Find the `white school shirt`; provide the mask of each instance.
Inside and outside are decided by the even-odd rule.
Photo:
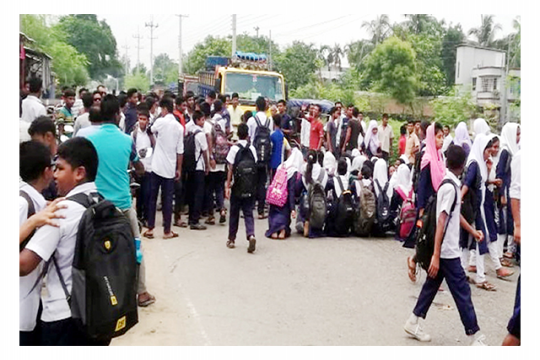
[[[385,129],[382,125],[378,126],[378,137],[381,144],[381,150],[386,152],[389,153],[390,151],[391,144],[394,137],[394,135],[391,126],[388,124]]]
[[[99,130],[102,124],[98,124],[96,125],[92,125],[81,129],[77,132],[76,136],[79,137],[85,137],[85,138],[93,134]]]
[[[258,126],[256,121],[254,117],[253,116],[248,120],[247,124],[248,128],[248,134],[251,142],[255,141],[254,140],[255,135],[257,127]],[[261,126],[265,126],[267,121],[267,117],[265,113],[261,111],[260,111],[256,113],[256,114],[261,124]],[[272,129],[272,123],[271,119],[269,119],[267,128],[268,127],[271,131]]]
[[[444,179],[450,179],[455,184],[445,184],[440,187],[437,193],[437,204],[436,213],[437,223],[441,213],[444,211],[451,218],[447,223],[446,233],[445,233],[441,247],[440,258],[443,259],[451,259],[460,258],[461,254],[459,243],[460,233],[460,219],[461,197],[461,191],[458,190],[461,188],[461,182],[451,171],[447,171]],[[455,198],[456,200],[456,204],[453,212],[451,214],[451,208]]]
[[[198,171],[205,171],[205,167],[204,156],[201,152],[208,150],[208,145],[206,136],[203,130],[200,126],[196,125],[194,121],[189,122],[193,123],[189,128],[189,132],[192,133],[196,132],[197,130],[201,131],[195,136],[195,159],[197,160],[196,169]]]
[[[153,172],[163,178],[172,179],[175,177],[177,164],[177,154],[184,154],[184,128],[176,119],[173,115],[169,113],[164,117],[156,119],[151,129],[156,138],[155,150],[152,157],[151,167]]]
[[[220,114],[215,114],[213,118],[211,119],[206,120],[204,124],[204,133],[212,138],[213,128],[217,121],[217,123],[221,128],[224,132],[226,135],[226,119],[222,118]],[[210,168],[210,172],[224,172],[225,170],[225,164],[216,164],[216,166],[214,169]],[[214,137],[212,141],[215,141]],[[209,155],[212,156],[212,154]]]
[[[40,99],[33,95],[28,95],[22,102],[22,114],[21,119],[29,123],[31,123],[38,117],[43,115],[47,115],[46,110]]]
[[[301,145],[309,148],[310,144],[310,140],[311,124],[309,121],[303,118],[302,120],[301,129]]]
[[[238,145],[242,145],[240,146],[246,147],[248,144],[247,140],[239,140],[235,145],[231,147],[228,154],[226,159],[229,164],[234,165],[235,159],[237,154],[239,150],[240,149]],[[253,145],[249,145],[251,151],[254,157],[255,162],[257,162],[257,157],[256,150]]]
[[[74,131],[72,135],[77,136],[78,131],[84,128],[88,127],[92,125],[89,119],[89,113],[87,112],[77,117],[74,124]]]
[[[34,252],[41,258],[43,263],[48,262],[54,253],[61,274],[64,280],[68,292],[71,293],[72,283],[72,266],[77,234],[80,220],[85,210],[83,206],[73,201],[65,200],[59,204],[65,204],[68,208],[58,210],[57,213],[66,217],[63,219],[57,219],[59,227],[46,226],[40,227],[26,248]],[[58,276],[57,271],[51,260],[47,272],[46,289],[45,293],[42,297],[43,309],[41,320],[45,322],[51,322],[66,319],[71,317],[71,311],[67,302],[66,297]],[[77,186],[68,193],[66,197],[69,197],[79,193],[86,193],[97,192],[95,183],[91,182]]]
[[[42,270],[42,264],[40,264],[29,274],[20,278],[19,285],[20,300],[19,307],[20,331],[31,331],[35,328],[40,299],[40,293],[42,281],[36,283]],[[40,193],[30,185],[24,182],[20,182],[19,189],[25,191],[29,196],[33,202],[36,213],[40,211],[46,207],[46,201]],[[28,210],[28,203],[25,198],[19,196],[19,227],[27,220]]]
[[[521,150],[519,150],[513,157],[511,164],[511,183],[509,191],[510,198],[517,199],[521,199]]]
[[[19,121],[19,131],[20,129],[19,138],[19,142],[21,143],[27,141],[31,141],[31,137],[28,132],[29,126],[30,128],[30,123],[29,123],[25,121],[21,118]]]
[[[134,131],[137,131],[136,140],[136,145],[135,143],[137,153],[141,162],[144,166],[145,172],[152,172],[152,165],[153,151],[150,138],[147,132],[140,129],[137,125]],[[138,152],[143,149],[147,149],[147,154],[145,158],[142,158]],[[150,151],[150,156],[147,155]]]
[[[346,175],[336,175],[334,178],[334,186],[335,192],[338,198],[340,197],[343,192],[344,191],[348,189],[349,189],[349,181]],[[342,189],[339,182],[338,177],[340,178],[345,189]]]

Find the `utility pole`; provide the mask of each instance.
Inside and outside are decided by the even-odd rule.
[[[154,24],[153,19],[153,15],[150,23],[145,23],[145,27],[150,27],[150,31],[151,35],[150,34],[151,51],[150,58],[151,56],[150,71],[150,85],[153,85],[153,40],[158,39],[153,37],[153,30],[158,27],[158,24]]]
[[[272,71],[272,44],[271,29],[269,32],[269,58],[268,60],[269,70]]]
[[[182,64],[183,66],[182,59],[182,53],[183,55],[182,48],[182,18],[184,17],[186,18],[190,16],[186,15],[178,14],[179,22],[179,79],[182,78],[183,74]]]
[[[233,14],[232,17],[232,53],[231,57],[235,57],[234,56],[236,52],[236,14]]]
[[[258,39],[259,29],[261,29],[257,26],[258,27],[254,27],[254,28],[256,31],[256,36]]]
[[[126,42],[123,48],[125,51],[125,74],[128,74],[129,70],[128,57],[128,52],[129,46],[127,44],[127,40],[126,38]]]
[[[501,100],[501,104],[499,122],[499,131],[502,127],[508,121],[507,114],[507,81],[509,70],[510,45],[509,42],[508,46],[508,50],[505,55],[506,64],[503,64],[504,70],[503,78],[501,80],[501,89],[502,93]]]
[[[139,73],[140,69],[140,49],[142,49],[142,47],[140,45],[140,41],[143,37],[141,36],[139,30],[139,26],[137,36],[133,35],[133,38],[137,39],[137,64],[136,69],[137,67],[137,73]]]

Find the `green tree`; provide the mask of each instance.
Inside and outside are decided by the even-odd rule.
[[[405,24],[409,31],[414,34],[418,35],[424,33],[428,33],[434,35],[438,33],[442,30],[440,25],[434,17],[428,14],[404,14],[406,19]]]
[[[457,46],[465,41],[466,38],[464,33],[460,24],[453,26],[449,26],[442,40],[442,45],[441,54],[443,70],[446,78],[446,86],[449,87],[453,86],[455,82],[455,67],[457,50]]]
[[[364,21],[361,26],[361,28],[365,28],[371,36],[371,41],[375,46],[384,41],[388,37],[391,32],[391,29],[388,15],[383,14],[378,16],[374,20],[370,21]]]
[[[481,15],[481,25],[477,28],[473,28],[469,30],[468,35],[473,35],[476,39],[477,45],[488,47],[492,47],[494,42],[494,37],[497,31],[503,30],[501,24],[494,24],[493,15]]]
[[[209,34],[202,42],[197,43],[193,49],[189,52],[185,62],[183,64],[183,69],[185,73],[192,75],[196,75],[199,71],[204,70],[206,58],[209,56],[230,56],[232,49],[232,43],[230,39],[210,36]]]
[[[252,36],[246,33],[237,36],[237,50],[244,52],[251,52],[259,54],[265,54],[268,56],[270,52],[270,46],[272,51],[272,56],[276,57],[275,56],[279,54],[279,47],[274,41],[270,41],[269,37],[263,35],[259,36]]]
[[[462,121],[468,121],[474,114],[476,110],[476,106],[473,101],[472,96],[470,91],[466,91],[461,94],[458,89],[454,87],[447,96],[441,96],[431,101],[432,109],[433,107],[434,116],[433,120],[442,123],[442,124],[455,126]]]
[[[426,33],[409,35],[408,39],[416,55],[416,71],[418,80],[417,87],[417,95],[422,96],[432,96],[439,95],[445,92],[446,88],[446,78],[443,69],[443,65],[441,57],[442,45],[441,37]]]
[[[88,69],[90,77],[95,80],[103,80],[107,74],[117,78],[123,76],[123,67],[120,61],[118,60],[116,40],[109,26],[105,20],[98,21],[96,14],[79,14],[75,15],[69,15],[61,17],[59,23],[54,25],[63,31],[69,44],[75,47],[78,51],[86,56],[89,62]]]
[[[373,90],[387,93],[399,102],[403,104],[411,104],[415,97],[417,85],[415,58],[416,60],[416,55],[410,44],[395,37],[391,37],[376,47],[367,60],[366,70],[364,75],[370,79]]]
[[[138,72],[136,71],[139,70],[139,72],[144,74],[148,73],[148,69],[146,67],[143,63],[139,63],[137,69],[137,65],[134,66],[131,72],[132,75],[134,75]]]
[[[317,50],[313,44],[306,44],[300,41],[294,41],[292,45],[287,48],[275,58],[277,70],[283,74],[291,90],[307,84],[314,75],[317,70],[317,65],[316,61],[317,57]]]
[[[154,60],[154,77],[155,83],[165,85],[169,84],[173,82],[176,83],[178,80],[178,63],[174,62],[167,54],[163,53],[157,56]]]
[[[128,74],[124,79],[124,88],[128,89],[133,88],[135,88],[141,92],[145,93],[149,91],[150,87],[150,82],[149,77],[144,73],[140,72],[133,75],[132,74]]]

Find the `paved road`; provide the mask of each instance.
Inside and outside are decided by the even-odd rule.
[[[327,238],[319,239],[305,239],[296,235],[284,241],[265,239],[266,220],[256,220],[257,251],[248,255],[242,220],[236,249],[225,248],[227,226],[215,225],[202,232],[176,228],[181,237],[171,240],[161,240],[161,229],[157,228],[155,240],[143,239],[147,271],[148,288],[159,298],[155,304],[140,311],[140,322],[129,334],[113,341],[113,345],[379,345],[467,345],[468,341],[453,300],[447,288],[438,294],[423,326],[433,339],[431,343],[423,344],[409,338],[403,330],[403,325],[413,308],[425,276],[416,284],[410,282],[406,274],[406,257],[413,252],[392,239]],[[509,282],[496,279],[491,261],[486,259],[487,279],[498,286],[496,293],[472,288],[472,294],[480,328],[486,335],[488,345],[499,345],[506,334],[506,325],[513,307],[517,274]]]

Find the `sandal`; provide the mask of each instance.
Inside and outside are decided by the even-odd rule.
[[[174,226],[183,228],[187,228],[188,224],[186,222],[182,221],[175,221],[173,224]]]
[[[409,278],[412,282],[416,282],[417,279],[416,278],[417,273],[416,270],[416,265],[412,259],[412,257],[408,257],[407,260],[408,274]]]
[[[503,257],[508,259],[512,259],[514,258],[514,254],[511,252],[507,252],[503,254]]]
[[[476,273],[477,271],[477,270],[476,266],[469,266],[468,268],[468,272]]]
[[[235,240],[228,240],[226,244],[227,247],[231,249],[235,248]]]
[[[500,261],[501,265],[505,267],[510,267],[510,268],[514,267],[514,264],[512,262],[505,258],[502,258]]]
[[[147,300],[143,301],[138,301],[138,306],[141,307],[146,307],[154,303],[155,303],[156,299],[153,295],[149,294],[148,293],[149,297]]]
[[[488,291],[496,291],[496,287],[492,284],[491,284],[486,281],[485,281],[481,283],[476,283],[476,286],[480,289],[482,289]]]
[[[154,239],[153,230],[147,230],[147,231],[143,233],[143,237],[150,239]]]
[[[514,274],[514,272],[503,268],[498,269],[500,270],[504,270],[508,271],[501,275],[500,276],[499,271],[496,271],[497,277],[498,278],[504,280],[508,280],[506,279]]]
[[[213,216],[209,217],[208,218],[205,222],[205,224],[210,225],[215,225],[215,217]]]
[[[164,234],[163,239],[170,239],[175,238],[179,236],[177,233],[171,231],[170,235],[168,235]]]

